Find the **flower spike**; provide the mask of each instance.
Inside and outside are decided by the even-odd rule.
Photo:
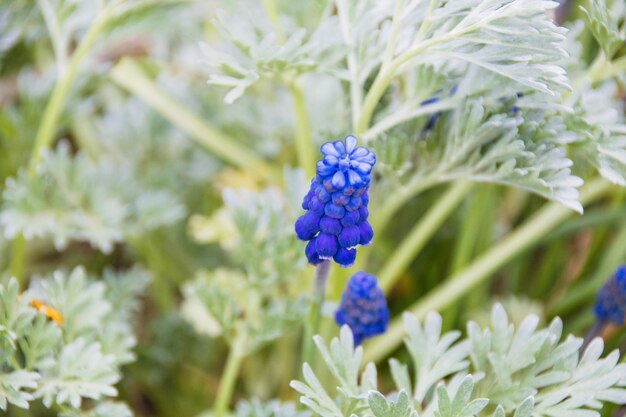
[[[365,339],[385,332],[389,321],[389,313],[386,300],[382,291],[378,284],[376,277],[363,272],[358,272],[349,279],[347,286],[342,295],[340,306],[335,315],[335,321],[340,326],[346,324],[351,328],[353,335],[355,344],[358,345]]]
[[[374,153],[364,147],[358,146],[356,137],[349,135],[344,140],[325,143],[320,149],[323,156],[316,164],[316,177],[312,179],[310,189],[303,201],[302,208],[308,211],[295,222],[296,235],[301,240],[308,242],[305,252],[309,262],[316,265],[327,259],[332,259],[342,267],[352,266],[356,258],[356,246],[370,244],[373,237],[373,231],[367,220],[369,215],[367,207],[369,199],[368,193],[371,171],[376,161]]]

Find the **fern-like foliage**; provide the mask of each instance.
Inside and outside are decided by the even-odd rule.
[[[173,223],[181,219],[185,212],[185,208],[176,196],[165,190],[148,188],[125,166],[105,157],[98,161],[93,161],[83,154],[70,155],[68,147],[62,144],[56,150],[45,154],[36,176],[21,172],[17,177],[7,180],[4,195],[4,209],[0,215],[0,223],[4,228],[4,234],[9,239],[21,233],[26,239],[41,238],[51,238],[58,249],[63,249],[71,240],[86,241],[104,252],[110,252],[114,244],[122,241],[127,237]]]
[[[602,174],[614,178],[625,165],[614,134],[621,129],[604,128],[604,136],[590,138],[583,122],[566,122],[572,113],[566,65],[566,30],[555,25],[547,15],[557,4],[547,0],[463,0],[448,2],[439,0],[381,1],[337,0],[313,29],[299,28],[286,17],[270,23],[270,18],[262,18],[250,25],[245,13],[217,18],[227,47],[205,46],[205,55],[210,66],[209,83],[232,87],[225,100],[232,101],[261,79],[281,79],[288,82],[300,74],[324,72],[345,85],[346,101],[351,102],[353,130],[377,149],[381,166],[400,164],[401,180],[391,174],[383,177],[385,194],[395,185],[399,190],[420,188],[420,183],[432,184],[460,179],[495,183],[523,188],[581,212],[577,189],[584,183],[572,166],[569,142],[602,143],[591,147],[588,153]],[[339,24],[341,36],[333,42],[326,41],[326,28]],[[372,106],[371,126],[357,126],[367,105]],[[614,39],[619,36],[614,19],[600,24]],[[602,6],[595,5],[593,22],[598,22]],[[376,107],[368,101],[380,96]]]
[[[225,103],[231,103],[243,95],[247,89],[261,79],[281,79],[288,82],[298,75],[310,72],[330,72],[342,58],[338,39],[334,32],[336,23],[335,17],[324,21],[313,33],[308,33],[305,28],[290,27],[287,34],[277,32],[263,11],[255,5],[246,5],[246,9],[238,10],[237,15],[219,11],[214,21],[224,41],[224,46],[202,45],[203,61],[209,69],[209,84],[222,86],[231,88],[224,98]]]
[[[76,268],[70,274],[57,270],[52,276],[34,280],[30,288],[20,295],[18,283],[14,279],[0,287],[0,363],[3,369],[0,379],[0,409],[6,410],[9,403],[22,408],[28,408],[31,401],[41,399],[46,407],[59,407],[71,415],[86,415],[101,416],[107,409],[128,410],[124,405],[112,403],[104,399],[117,396],[115,385],[120,379],[120,366],[133,360],[132,348],[135,344],[132,325],[136,304],[136,298],[143,290],[147,282],[147,274],[138,268],[120,274],[108,273],[105,282],[88,278],[83,268]],[[91,410],[80,410],[84,399],[96,400],[96,406]],[[124,297],[116,297],[116,291],[124,291]],[[119,415],[130,415],[127,411]]]
[[[509,111],[492,113],[482,100],[471,100],[460,104],[457,108],[443,116],[437,129],[420,142],[404,139],[392,140],[393,135],[374,141],[373,146],[381,157],[383,169],[396,170],[396,178],[406,178],[401,184],[411,187],[433,180],[437,182],[467,179],[482,182],[498,183],[523,188],[557,201],[577,211],[583,211],[579,201],[577,188],[584,182],[570,171],[572,164],[560,142],[571,135],[562,118],[556,115],[548,118],[538,110],[529,110],[522,114]]]
[[[491,327],[483,328],[473,322],[468,323],[467,338],[461,339],[458,330],[441,334],[441,317],[434,313],[428,315],[423,324],[407,312],[403,318],[407,335],[405,343],[412,359],[411,367],[391,358],[390,365],[397,390],[386,396],[379,392],[376,385],[376,369],[373,363],[367,364],[359,377],[363,347],[354,347],[349,327],[342,328],[339,336],[328,345],[317,335],[315,341],[326,365],[337,382],[337,395],[326,391],[307,363],[303,365],[303,381],[292,381],[292,387],[301,394],[301,402],[318,415],[339,417],[372,415],[379,417],[435,416],[440,417],[504,416],[508,414],[516,416],[598,416],[604,402],[626,403],[626,365],[618,363],[620,355],[616,350],[602,359],[603,344],[600,338],[594,341],[580,354],[581,339],[570,336],[562,340],[562,322],[557,318],[546,328],[537,330],[538,316],[528,316],[517,329],[510,322],[502,306],[498,304],[493,307]]]

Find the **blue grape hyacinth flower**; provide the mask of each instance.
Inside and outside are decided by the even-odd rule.
[[[357,139],[353,136],[346,136],[345,142],[339,141],[325,143],[321,148],[323,159],[316,163],[316,176],[311,182],[310,190],[304,198],[302,208],[308,211],[295,222],[295,229],[298,239],[308,242],[305,253],[309,262],[316,265],[327,259],[333,259],[342,267],[352,266],[356,258],[356,246],[370,244],[373,237],[373,230],[367,220],[369,215],[367,207],[369,200],[368,191],[370,183],[370,173],[376,161],[374,153],[364,147],[357,146]]]
[[[623,325],[626,314],[626,264],[618,268],[614,274],[605,284],[600,290],[597,295],[596,302],[594,306],[594,312],[598,321],[606,321],[611,322],[617,325]]]
[[[349,279],[347,286],[342,295],[341,302],[338,309],[335,314],[335,321],[340,326],[347,324],[350,328],[353,334],[355,345],[359,345],[365,339],[385,332],[389,321],[389,312],[384,294],[382,290],[378,285],[376,277],[363,272],[358,272]]]

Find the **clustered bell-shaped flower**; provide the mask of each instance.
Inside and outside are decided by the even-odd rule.
[[[353,334],[355,345],[358,345],[365,339],[385,332],[389,321],[389,312],[384,294],[378,284],[376,277],[363,272],[358,272],[349,279],[347,286],[342,295],[341,302],[338,309],[335,314],[335,321],[340,326],[347,324],[350,328]]]
[[[597,295],[596,302],[594,306],[594,312],[598,320],[612,322],[617,325],[623,325],[626,314],[626,266],[620,266],[613,275],[600,290]]]
[[[345,142],[337,141],[326,143],[320,148],[324,158],[317,162],[315,178],[311,182],[310,189],[303,201],[302,206],[307,212],[296,221],[295,228],[299,240],[308,241],[305,251],[308,261],[315,266],[326,259],[333,259],[342,267],[352,266],[356,258],[356,245],[369,245],[373,237],[373,230],[367,220],[369,215],[367,207],[369,200],[368,192],[371,171],[376,161],[375,154],[363,147],[357,146],[357,139],[353,136],[346,136]]]

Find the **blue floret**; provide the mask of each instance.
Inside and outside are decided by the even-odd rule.
[[[358,272],[351,277],[343,294],[339,308],[335,314],[335,321],[340,326],[347,324],[350,328],[354,337],[354,342],[357,346],[364,340],[368,338],[385,332],[389,321],[389,313],[385,297],[374,276],[362,272]]]
[[[311,186],[303,201],[302,206],[307,212],[296,221],[295,228],[298,239],[309,242],[305,251],[309,263],[317,264],[326,259],[334,259],[340,266],[347,267],[353,265],[356,257],[356,245],[368,245],[373,237],[373,231],[367,220],[369,213],[367,207],[369,200],[368,192],[370,181],[370,173],[376,161],[375,155],[366,148],[357,146],[357,139],[353,136],[346,136],[345,142],[339,141],[325,143],[321,148],[323,159],[316,163],[316,176],[311,182]]]
[[[626,266],[620,266],[613,275],[598,292],[594,308],[594,312],[598,320],[603,321],[609,321],[619,325],[623,325],[626,314]]]

